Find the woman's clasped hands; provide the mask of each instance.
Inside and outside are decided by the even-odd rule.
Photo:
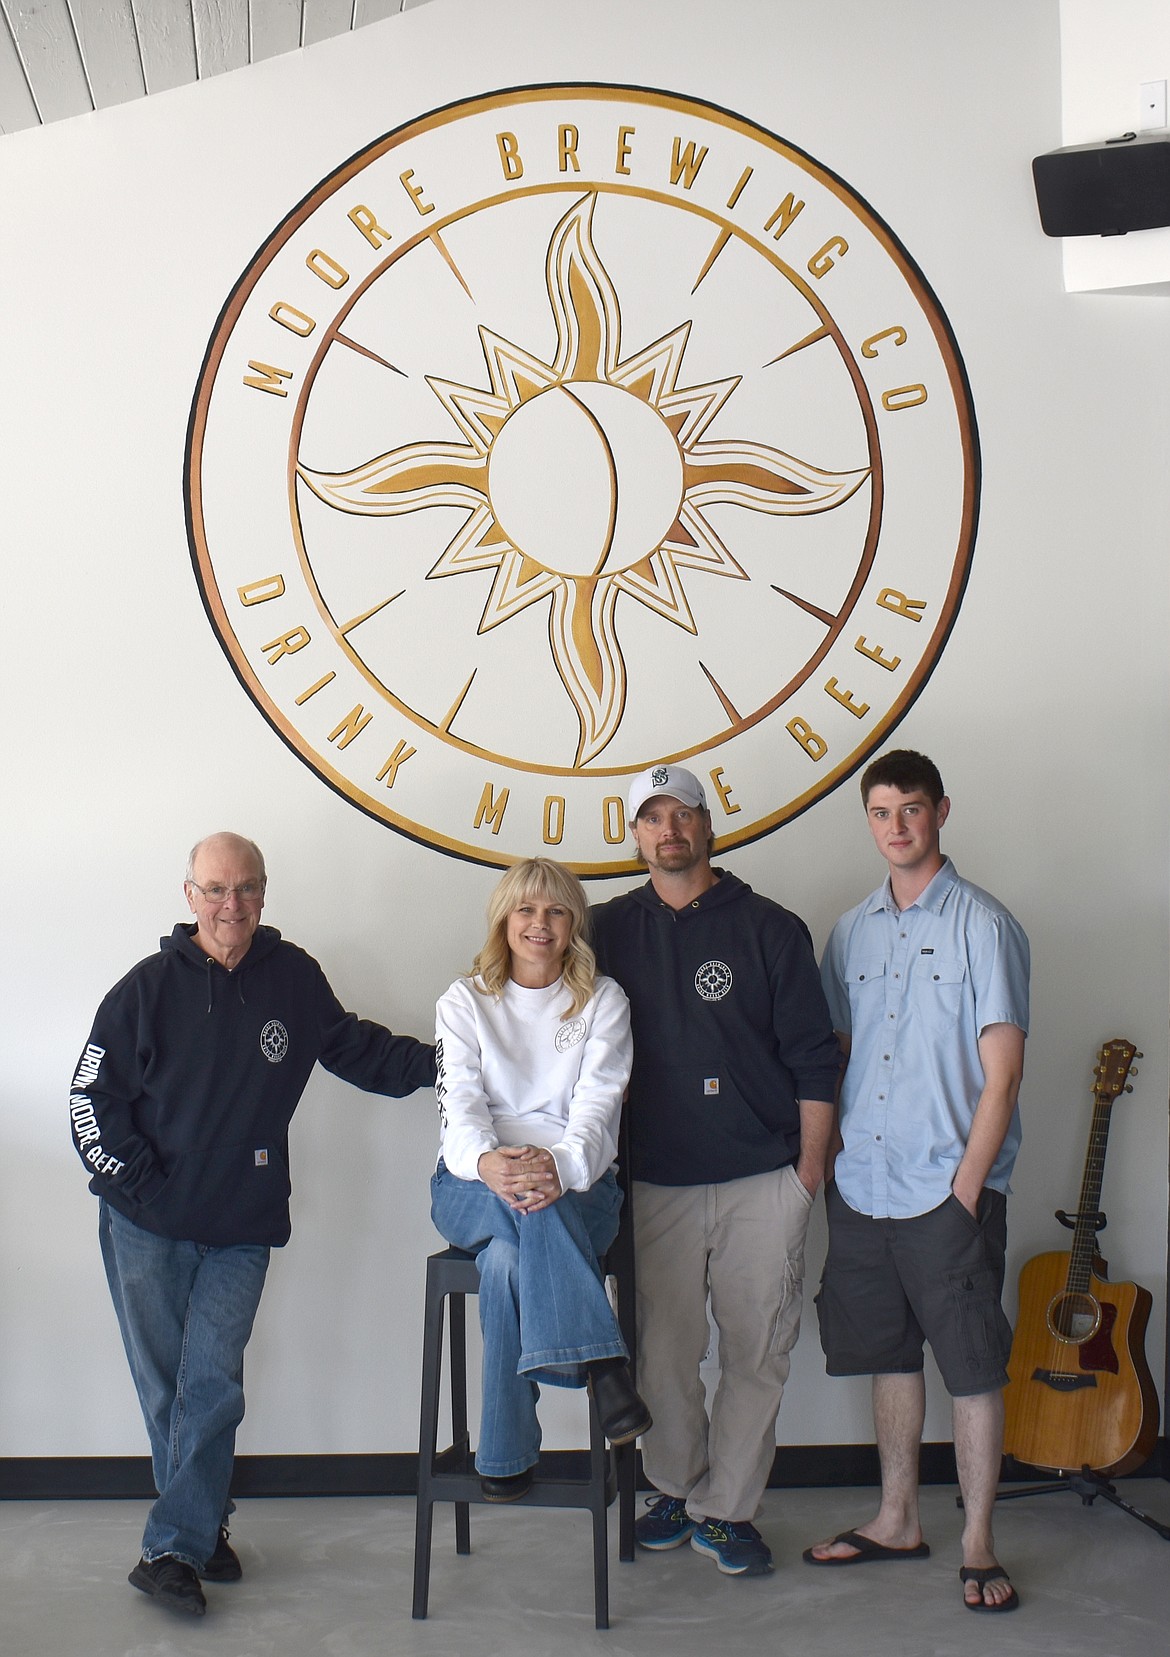
[[[549,1150],[529,1145],[511,1146],[502,1144],[497,1149],[481,1154],[478,1164],[479,1178],[516,1212],[530,1213],[550,1206],[563,1194],[554,1158]]]

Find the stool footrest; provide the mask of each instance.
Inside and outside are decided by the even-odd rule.
[[[535,1474],[530,1490],[512,1502],[489,1502],[482,1495],[479,1476],[473,1469],[453,1467],[440,1469],[438,1463],[429,1483],[429,1496],[432,1501],[461,1502],[498,1508],[520,1506],[593,1508],[595,1499],[595,1486],[592,1478],[542,1478]],[[610,1506],[618,1494],[616,1480],[610,1471],[605,1478],[604,1505]]]

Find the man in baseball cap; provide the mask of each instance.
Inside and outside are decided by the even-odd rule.
[[[680,766],[659,765],[639,774],[631,785],[628,798],[629,818],[633,827],[643,806],[649,800],[657,796],[672,797],[690,808],[708,812],[707,800],[702,785],[692,772]]]
[[[630,830],[650,878],[644,885],[592,911],[599,969],[618,980],[631,1000],[635,1059],[629,1094],[632,1194],[638,1280],[639,1388],[655,1420],[642,1442],[644,1468],[659,1492],[634,1532],[642,1547],[662,1551],[689,1542],[728,1575],[761,1575],[772,1569],[771,1552],[753,1522],[774,1461],[776,1418],[800,1321],[804,1242],[811,1205],[822,1179],[832,1125],[838,1051],[807,928],[800,919],[712,863],[712,825],[704,788],[691,770],[666,762],[635,776],[628,793]],[[708,1295],[719,1336],[720,1383],[709,1418],[700,1366],[710,1342]]]

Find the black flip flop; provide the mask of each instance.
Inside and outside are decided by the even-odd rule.
[[[1010,1580],[1008,1572],[1004,1568],[997,1566],[982,1568],[961,1567],[959,1571],[960,1580],[963,1584],[974,1582],[982,1589],[986,1582],[1000,1580]],[[978,1602],[970,1602],[964,1594],[963,1603],[968,1610],[979,1612],[999,1613],[1013,1611],[1018,1607],[1020,1602],[1018,1594],[1013,1586],[1008,1598],[1001,1602],[987,1603],[981,1596]]]
[[[930,1555],[930,1547],[924,1541],[911,1548],[893,1548],[875,1541],[852,1530],[847,1530],[833,1538],[832,1542],[844,1543],[856,1549],[855,1553],[849,1556],[821,1558],[816,1556],[811,1548],[804,1551],[801,1557],[805,1563],[815,1566],[837,1567],[866,1562],[893,1562],[926,1558]]]

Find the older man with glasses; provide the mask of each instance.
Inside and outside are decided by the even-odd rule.
[[[434,1048],[344,1011],[315,960],[260,921],[267,884],[260,849],[239,835],[219,832],[196,844],[188,861],[184,890],[195,924],[177,924],[158,952],[138,964],[104,998],[74,1075],[70,1109],[74,1140],[100,1202],[99,1233],[107,1277],[149,1436],[157,1497],[146,1523],[140,1559],[128,1580],[171,1611],[202,1616],[207,1606],[200,1582],[238,1580],[242,1569],[226,1530],[236,1431],[244,1413],[243,1358],[263,1288],[270,1252],[290,1238],[288,1126],[316,1062],[365,1091],[401,1097],[435,1082]]]

